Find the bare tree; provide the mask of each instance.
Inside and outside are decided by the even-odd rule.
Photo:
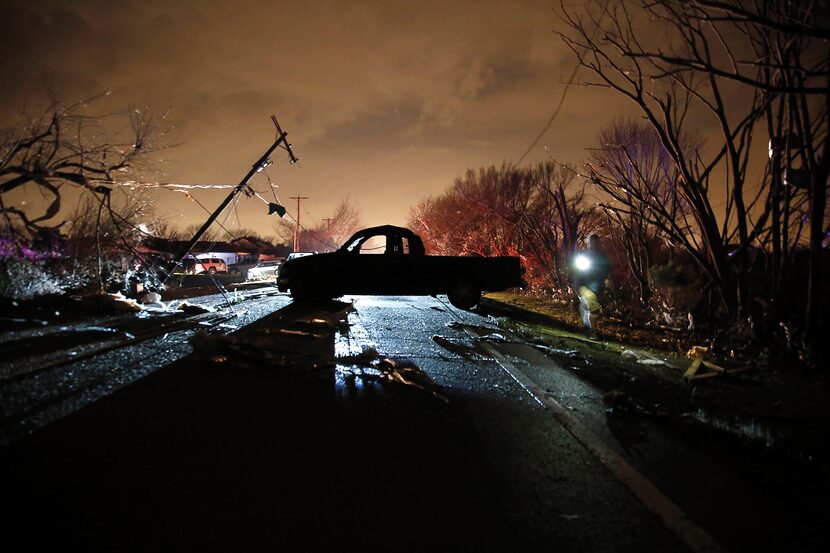
[[[236,236],[230,234],[221,227],[217,225],[218,226],[211,226],[202,236],[201,241],[211,243],[222,241],[224,239],[234,239]],[[196,232],[200,229],[202,225],[197,223],[186,226],[184,230],[183,239],[187,239],[195,235]]]
[[[110,182],[115,176],[146,168],[152,153],[162,148],[158,142],[164,135],[161,121],[147,111],[132,108],[121,114],[88,114],[88,106],[101,98],[96,97],[71,105],[64,105],[54,100],[40,116],[25,119],[23,123],[0,133],[0,210],[7,232],[12,232],[24,239],[61,227],[64,221],[55,221],[62,209],[62,187],[69,186],[86,190],[96,195],[104,202],[112,189],[96,181],[100,179]],[[6,200],[9,194],[25,187],[37,190],[44,200],[25,209],[11,205]]]
[[[684,39],[689,48],[679,55],[674,52],[668,55],[658,49],[639,53],[669,71],[705,72],[708,76],[739,83],[761,93],[756,97],[763,109],[770,141],[770,190],[768,204],[771,211],[773,289],[779,294],[786,285],[784,266],[789,240],[789,209],[799,193],[791,187],[801,187],[809,203],[810,237],[810,261],[806,325],[807,340],[813,340],[819,320],[822,242],[826,233],[824,222],[830,166],[830,141],[828,137],[830,94],[830,20],[826,17],[830,6],[826,0],[799,2],[757,0],[750,2],[699,0],[687,4],[668,0],[661,0],[647,5],[651,15],[685,33]],[[703,48],[707,51],[715,50],[715,55],[700,55]]]
[[[587,234],[593,230],[596,224],[594,207],[588,205],[584,181],[577,179],[577,172],[570,166],[552,161],[540,164],[531,170],[531,174],[537,194],[536,199],[530,207],[528,223],[524,227],[528,233],[533,234],[542,245],[542,250],[548,252],[552,260],[556,286],[564,287],[567,270],[567,260]]]
[[[76,284],[81,285],[95,272],[99,286],[119,283],[106,281],[110,273],[123,282],[128,258],[142,257],[135,248],[143,233],[136,225],[136,218],[147,212],[150,204],[141,196],[117,195],[109,184],[115,180],[149,168],[153,153],[163,148],[161,141],[165,134],[164,116],[157,118],[148,111],[133,107],[122,113],[91,113],[91,105],[99,105],[103,95],[65,106],[52,98],[47,108],[37,117],[21,117],[22,123],[0,132],[0,227],[3,235],[22,253],[29,244],[58,243],[74,262],[73,272],[80,272]],[[74,192],[70,198],[81,198],[69,218],[73,224],[68,227],[64,202],[69,188]],[[22,192],[40,199],[21,206],[8,201],[11,195]],[[57,272],[65,271],[64,260],[54,266]],[[69,236],[61,237],[61,231],[66,231]]]
[[[174,241],[178,241],[185,240],[187,237],[186,232],[179,228],[178,228],[168,219],[159,218],[153,221],[153,222],[149,229],[150,233],[153,237]]]
[[[695,259],[721,292],[725,304],[731,312],[740,313],[746,309],[748,294],[746,287],[747,251],[767,229],[770,202],[761,202],[761,213],[754,212],[757,200],[769,192],[763,184],[754,196],[748,190],[746,181],[753,131],[763,116],[769,100],[763,89],[750,82],[748,92],[737,102],[730,102],[726,82],[745,83],[737,52],[746,50],[748,46],[734,42],[746,40],[745,29],[736,29],[734,21],[720,21],[715,15],[706,15],[704,4],[659,0],[654,2],[620,2],[611,7],[606,3],[577,16],[563,8],[561,14],[568,30],[559,34],[585,67],[600,79],[585,84],[606,87],[631,99],[657,133],[677,169],[676,188],[694,223],[693,232],[678,241]],[[718,128],[723,146],[708,150],[699,147],[690,153],[685,146],[687,133],[683,131],[692,111],[697,118],[708,117],[714,128]],[[664,46],[645,45],[641,37],[660,33],[643,33],[640,27],[645,24],[662,26],[671,40],[660,37]],[[725,214],[719,220],[711,199],[716,187],[724,191]],[[719,170],[727,176],[717,187],[710,185]],[[722,59],[731,67],[729,71],[721,69]],[[602,31],[595,34],[589,25]],[[677,227],[674,238],[681,233]]]
[[[71,262],[73,273],[83,280],[94,278],[102,290],[110,284],[123,284],[124,273],[129,269],[130,262],[141,262],[144,256],[139,250],[141,243],[151,235],[140,227],[142,220],[152,219],[154,202],[142,194],[123,194],[114,201],[109,193],[105,197],[95,194],[87,194],[66,218],[64,253]]]
[[[652,295],[648,281],[652,260],[652,249],[659,235],[675,243],[681,243],[687,235],[694,234],[695,221],[680,194],[677,183],[680,178],[677,167],[653,127],[646,124],[629,120],[615,122],[601,130],[598,138],[599,146],[591,151],[590,159],[586,165],[590,180],[610,198],[601,204],[612,224],[619,232],[612,238],[623,250],[631,274],[638,284],[641,302],[644,306]],[[687,151],[692,153],[694,148],[686,146]]]
[[[591,210],[585,203],[585,184],[577,180],[575,170],[550,160],[530,168],[519,168],[511,165],[495,166],[469,171],[461,177],[440,197],[425,199],[410,211],[409,225],[423,237],[429,252],[445,255],[519,255],[526,261],[529,279],[547,287],[560,288],[566,286],[566,265],[563,261],[575,248],[590,219]]]

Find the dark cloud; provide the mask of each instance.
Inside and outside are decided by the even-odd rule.
[[[313,220],[325,217],[346,194],[362,209],[367,223],[403,223],[410,205],[425,195],[439,193],[466,169],[518,157],[549,117],[573,62],[551,31],[557,23],[547,1],[487,2],[469,0],[452,2],[328,1],[310,2],[181,0],[176,2],[80,0],[70,3],[58,0],[6,1],[3,27],[0,113],[7,122],[22,107],[44,99],[43,88],[49,85],[66,102],[112,90],[112,105],[137,104],[170,113],[182,145],[167,153],[162,169],[165,179],[188,182],[236,182],[274,137],[268,116],[276,112],[303,161],[301,168],[279,164],[271,172],[285,196],[300,194],[312,197],[307,204]],[[600,126],[626,107],[618,101],[599,100],[597,91],[575,94],[545,142],[561,160],[579,161]],[[239,204],[246,224],[270,232],[270,222],[260,204]],[[170,214],[203,215],[177,196],[163,203]],[[205,204],[218,203],[220,194],[203,193]],[[540,146],[530,161],[551,155]]]

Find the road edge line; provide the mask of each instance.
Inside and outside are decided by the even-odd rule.
[[[560,404],[554,399],[548,396],[545,390],[494,347],[486,342],[480,342],[480,346],[534,399],[551,412],[558,422],[587,449],[645,506],[661,520],[664,525],[692,550],[698,553],[713,553],[726,551],[712,536],[689,518],[686,513],[618,453],[605,444],[595,433],[575,418]]]

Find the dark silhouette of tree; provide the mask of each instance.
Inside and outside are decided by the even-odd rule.
[[[559,36],[593,77],[583,85],[605,87],[631,100],[657,134],[676,169],[677,178],[674,183],[683,212],[689,215],[685,239],[676,232],[669,234],[674,242],[688,251],[716,287],[728,312],[741,318],[750,312],[749,269],[752,249],[772,242],[776,285],[780,290],[786,249],[794,240],[789,218],[801,199],[809,199],[811,261],[806,323],[809,336],[818,323],[821,242],[827,231],[823,228],[830,149],[827,138],[830,77],[825,2],[768,2],[646,0],[629,2],[595,2],[578,11],[562,6],[559,12],[566,29]],[[773,146],[766,180],[750,183],[747,174],[755,134],[765,127]],[[718,129],[717,140],[688,149],[688,127]],[[650,223],[662,218],[647,203]],[[794,186],[802,186],[806,194],[798,192]]]
[[[680,177],[675,164],[654,129],[646,124],[627,120],[615,122],[601,130],[598,138],[599,146],[591,151],[590,158],[586,165],[590,180],[606,194],[609,200],[600,204],[607,214],[613,227],[618,230],[611,238],[623,250],[631,275],[638,284],[641,304],[646,305],[652,294],[649,278],[653,254],[652,250],[660,237],[681,244],[687,239],[689,248],[700,248],[700,243],[694,239],[695,222],[681,199],[676,183]]]
[[[131,108],[122,113],[90,114],[90,105],[94,105],[100,96],[67,106],[53,99],[45,111],[38,117],[24,118],[23,123],[0,133],[0,210],[6,233],[12,233],[23,241],[47,231],[57,231],[65,222],[58,219],[62,209],[63,187],[67,186],[93,194],[99,203],[108,204],[112,188],[103,183],[139,170],[147,170],[153,154],[163,148],[159,141],[165,136],[163,117],[158,118],[146,110]],[[9,194],[24,189],[42,195],[43,203],[31,202],[24,209],[5,201]]]
[[[105,280],[122,280],[133,259],[142,259],[137,247],[146,232],[137,227],[153,208],[145,196],[114,188],[114,183],[152,168],[153,154],[168,146],[163,143],[166,127],[164,115],[157,117],[147,110],[132,107],[120,113],[92,113],[105,94],[66,106],[52,98],[47,108],[37,117],[21,117],[21,123],[0,133],[0,226],[4,237],[10,237],[20,252],[29,244],[59,243],[73,263],[72,271],[79,274],[79,283],[89,276],[95,266],[99,287],[118,283]],[[23,205],[12,203],[8,198],[21,192],[40,199]],[[68,216],[65,201],[67,197],[76,204]]]
[[[320,252],[333,251],[340,247],[349,237],[362,228],[360,211],[355,207],[350,198],[345,198],[338,205],[330,217],[324,218],[321,222],[308,226],[301,227],[299,235],[300,251],[316,251]],[[291,217],[281,220],[275,227],[277,240],[286,243],[293,243],[293,239],[296,222]]]
[[[576,179],[575,170],[552,161],[528,168],[519,168],[511,165],[493,166],[474,171],[470,169],[441,196],[424,199],[410,211],[409,226],[422,237],[429,252],[440,255],[519,255],[525,260],[530,281],[549,288],[564,288],[567,284],[565,260],[576,247],[591,212],[585,202],[585,184]]]

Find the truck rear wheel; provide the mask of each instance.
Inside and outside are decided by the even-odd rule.
[[[307,301],[312,299],[312,295],[311,291],[307,285],[297,283],[291,286],[290,291],[291,296],[294,301]]]
[[[332,298],[334,295],[327,290],[313,287],[306,283],[294,285],[289,289],[293,300],[298,302],[315,301],[320,301]]]
[[[455,282],[452,286],[448,293],[448,299],[452,305],[460,309],[469,309],[478,304],[481,296],[481,291],[478,285],[472,279],[464,279]]]

